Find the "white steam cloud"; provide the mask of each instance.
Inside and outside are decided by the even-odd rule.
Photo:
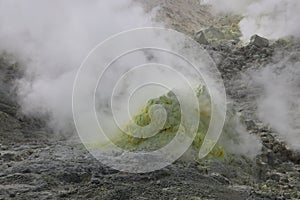
[[[300,9],[300,0],[230,0],[226,1],[222,0],[203,0],[203,3],[210,4],[215,8],[217,12],[225,13],[236,14],[243,16],[243,19],[239,22],[240,29],[243,35],[241,40],[248,40],[252,35],[257,34],[261,36],[266,37],[270,39],[277,39],[283,37],[291,36],[300,37],[300,23],[299,25],[300,17],[299,11]]]
[[[71,101],[72,86],[76,72],[82,61],[90,50],[97,44],[108,37],[121,31],[142,26],[151,25],[151,19],[144,14],[142,8],[133,5],[130,0],[113,1],[101,0],[93,0],[89,1],[79,0],[72,1],[62,0],[41,1],[37,0],[20,1],[16,0],[0,0],[0,49],[4,50],[15,55],[19,59],[21,59],[22,65],[26,67],[26,76],[18,83],[20,102],[24,113],[34,115],[50,113],[52,118],[51,125],[59,130],[66,130],[72,120]]]
[[[6,51],[14,55],[25,69],[25,76],[17,82],[19,100],[22,110],[26,115],[41,116],[48,115],[51,117],[49,125],[57,131],[65,132],[72,131],[74,127],[73,122],[72,107],[72,88],[76,73],[81,63],[92,48],[110,36],[125,30],[152,25],[152,19],[151,15],[146,15],[141,7],[134,4],[129,0],[107,1],[109,0],[75,0],[71,1],[65,0],[51,0],[47,1],[33,0],[22,1],[16,0],[0,0],[0,51]],[[87,88],[96,80],[92,73],[86,76],[82,80]],[[153,55],[149,55],[138,52],[140,61],[146,60]],[[83,118],[90,110],[86,110],[87,105],[83,105],[78,109],[81,109]],[[247,135],[241,135],[236,137],[244,144],[248,137]],[[83,86],[81,98],[91,95]],[[167,41],[172,45],[179,46],[184,44],[178,44],[178,40]],[[146,74],[150,76],[163,79],[162,74]],[[125,44],[115,44],[121,46],[125,46],[139,41],[132,40]],[[240,153],[245,154],[249,153],[247,145]],[[115,79],[115,71],[110,71],[111,78]],[[127,60],[125,59],[120,65],[127,65]],[[146,39],[153,39],[153,46],[158,41],[153,38]],[[137,56],[131,59],[138,63]],[[165,62],[173,64],[174,60],[170,60]],[[108,53],[116,50],[112,49],[107,49]],[[86,125],[87,127],[90,119],[86,119]],[[199,52],[193,52],[199,57]],[[90,127],[93,131],[95,127]],[[168,60],[168,56],[164,56]]]
[[[257,100],[258,111],[258,115],[262,121],[269,125],[277,132],[280,134],[281,138],[285,140],[290,148],[296,150],[300,150],[300,99],[300,53],[294,53],[287,56],[277,55],[275,58],[274,63],[270,64],[263,68],[257,71],[251,71],[250,74],[252,81],[251,87],[255,88],[259,88],[262,92]]]

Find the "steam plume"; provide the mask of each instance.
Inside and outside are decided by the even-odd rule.
[[[242,40],[248,40],[252,35],[257,34],[270,39],[277,39],[283,37],[291,36],[300,37],[300,26],[299,24],[300,16],[299,12],[300,8],[300,1],[296,0],[230,0],[226,1],[222,0],[203,0],[202,2],[213,6],[217,12],[233,14],[237,14],[243,16],[243,19],[239,22],[240,29],[243,35]]]
[[[300,85],[300,68],[299,53],[293,53],[290,55],[282,55],[278,54],[274,59],[274,63],[268,65],[264,68],[257,71],[251,71],[252,82],[251,87],[260,89],[261,91],[257,100],[258,114],[261,120],[271,126],[274,130],[280,134],[281,138],[285,140],[290,147],[296,150],[300,150],[299,140],[300,136],[300,95],[299,89]]]
[[[25,77],[18,82],[20,104],[24,113],[28,115],[43,115],[50,112],[52,119],[50,125],[59,130],[64,130],[69,127],[72,118],[71,105],[71,98],[72,86],[76,72],[82,61],[89,51],[97,44],[111,35],[125,30],[142,26],[150,25],[152,20],[143,13],[142,8],[133,5],[130,0],[113,1],[99,0],[83,1],[85,0],[76,0],[71,2],[67,0],[58,0],[44,1],[34,0],[22,1],[14,0],[8,1],[4,0],[0,0],[0,49],[4,50],[16,56],[25,68]],[[89,80],[87,77],[87,84]]]
[[[74,127],[71,105],[72,105],[71,98],[73,82],[77,71],[82,61],[91,49],[96,45],[108,37],[121,31],[139,27],[148,26],[152,25],[151,15],[146,15],[141,7],[136,6],[129,0],[110,1],[104,0],[75,0],[71,2],[67,0],[53,0],[49,1],[29,0],[25,1],[11,0],[0,0],[0,50],[5,51],[15,55],[25,70],[25,76],[17,82],[19,102],[23,113],[27,115],[39,116],[48,115],[51,117],[49,124],[55,131],[67,132]],[[83,81],[88,88],[96,77],[90,76],[86,76]],[[140,52],[141,55],[140,60],[147,59],[147,56]],[[87,95],[93,95],[83,90],[82,96]],[[82,104],[83,113],[88,112]],[[171,45],[179,46],[175,40]],[[114,52],[114,49],[108,49],[108,51]],[[115,73],[111,72],[112,79]],[[156,40],[152,38],[155,45]],[[139,41],[128,41],[128,43]],[[153,77],[158,76],[154,74]],[[248,137],[240,136],[244,138]]]

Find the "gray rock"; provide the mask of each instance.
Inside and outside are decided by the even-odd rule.
[[[4,112],[3,113],[0,109],[0,130],[1,132],[6,131],[10,131],[15,129],[20,128],[20,124],[17,119],[16,119],[8,114]]]
[[[0,159],[4,161],[4,162],[15,161],[21,161],[22,159],[21,157],[14,152],[1,152]]]
[[[208,45],[209,44],[208,40],[207,40],[204,32],[202,31],[200,31],[196,33],[195,36],[195,40],[199,43],[204,45]]]
[[[209,28],[204,30],[204,32],[207,37],[208,38],[210,39],[221,40],[225,39],[225,34],[223,32],[216,28],[212,26],[210,27]]]
[[[219,182],[223,184],[228,185],[230,182],[227,178],[222,175],[218,173],[211,173],[211,177],[212,177]]]
[[[219,44],[221,40],[222,41],[225,40],[225,34],[223,32],[216,28],[212,26],[204,30],[202,30],[200,31],[195,34],[195,40],[201,44],[207,45],[213,43],[215,43]]]
[[[267,47],[269,46],[269,40],[265,38],[259,36],[255,34],[255,35],[252,36],[250,40],[250,45],[253,45],[260,48]]]
[[[278,182],[279,182],[280,178],[281,180],[282,175],[279,173],[272,173],[271,175],[270,173],[270,178],[275,181]]]

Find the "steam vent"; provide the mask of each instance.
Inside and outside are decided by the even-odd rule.
[[[143,138],[141,132],[139,138],[131,136],[132,135],[122,134],[116,138],[116,145],[120,146],[123,148],[133,151],[142,150],[146,150],[146,151],[159,149],[169,143],[177,133],[179,129],[181,121],[181,114],[180,105],[174,93],[172,91],[158,98],[149,100],[145,107],[135,116],[134,115],[133,121],[126,126],[125,130],[129,132],[133,132],[136,130],[132,124],[136,124],[143,127],[150,124],[151,120],[149,116],[149,108],[153,105],[162,105],[167,111],[167,120],[162,129],[155,136],[148,138]],[[193,142],[193,148],[198,151],[203,142],[205,135],[207,131],[210,119],[210,103],[209,96],[203,86],[199,86],[197,91],[200,107],[201,112],[199,113],[200,117],[199,127]],[[223,158],[225,153],[223,148],[217,144],[210,153],[210,155],[216,158]]]

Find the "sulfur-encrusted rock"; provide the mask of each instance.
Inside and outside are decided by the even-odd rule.
[[[204,32],[207,37],[208,38],[212,40],[221,40],[225,39],[225,34],[219,29],[215,27],[212,26],[204,30]]]
[[[215,27],[212,26],[208,28],[200,31],[195,34],[195,40],[201,44],[207,45],[210,44],[218,44],[224,42],[225,42],[225,38],[226,38],[224,33],[219,29]]]

